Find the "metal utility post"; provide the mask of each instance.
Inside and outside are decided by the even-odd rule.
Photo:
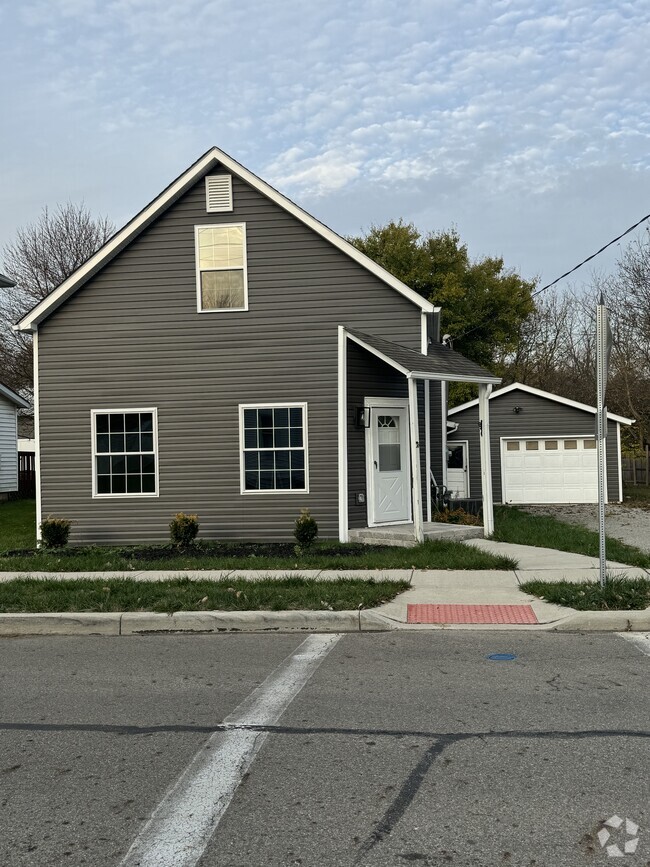
[[[607,412],[605,402],[609,363],[612,341],[608,318],[608,311],[601,296],[596,312],[596,351],[597,385],[597,406],[596,429],[598,472],[598,506],[599,528],[599,552],[600,586],[604,588],[606,581],[605,513],[606,485],[606,456]]]

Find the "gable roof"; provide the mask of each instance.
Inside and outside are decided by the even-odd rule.
[[[312,216],[220,149],[213,147],[175,180],[61,284],[24,316],[13,328],[19,331],[36,331],[39,324],[70,297],[78,289],[133,240],[163,212],[184,194],[191,186],[216,165],[224,167],[282,208],[405,297],[424,312],[430,313],[437,309],[432,304],[360,251],[339,235]]]
[[[345,332],[349,338],[409,378],[441,381],[445,380],[484,383],[499,383],[501,379],[453,350],[436,343],[431,344],[427,355],[390,341],[349,328],[344,328]]]
[[[29,408],[30,404],[7,386],[0,382],[0,396],[4,397],[20,408]]]
[[[491,400],[502,396],[513,391],[518,390],[590,413],[595,415],[598,410],[594,407],[548,392],[520,383],[513,383],[513,384],[492,392],[489,398]],[[449,416],[459,413],[478,404],[478,400],[476,399],[458,406],[448,411]],[[608,419],[630,425],[634,423],[634,419],[621,416],[608,412]]]

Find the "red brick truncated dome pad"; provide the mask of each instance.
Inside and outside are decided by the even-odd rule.
[[[407,604],[407,623],[422,624],[537,624],[539,621],[530,605],[476,605],[454,604]]]

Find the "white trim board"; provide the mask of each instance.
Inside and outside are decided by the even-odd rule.
[[[428,313],[435,311],[435,306],[380,266],[344,239],[218,148],[213,147],[174,181],[58,287],[24,316],[13,328],[19,331],[34,332],[40,323],[71,296],[87,279],[95,273],[195,183],[215,166],[219,165],[231,172],[300,221],[422,310]]]
[[[524,392],[578,409],[595,415],[597,411],[595,407],[589,406],[555,394],[538,389],[519,383],[514,383],[491,393],[490,398],[491,401],[515,390],[520,390]],[[448,415],[453,415],[461,412],[478,405],[478,399],[474,399],[456,407],[448,411]],[[630,425],[635,423],[634,419],[624,417],[608,412],[607,414],[608,420],[616,421],[625,424]]]
[[[0,395],[16,405],[17,407],[25,409],[30,407],[29,402],[24,399],[11,389],[0,382]]]

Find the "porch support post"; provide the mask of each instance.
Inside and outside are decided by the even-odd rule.
[[[442,458],[442,463],[441,484],[446,488],[448,487],[447,444],[447,422],[448,400],[448,383],[444,379],[440,384],[442,425],[441,434]]]
[[[409,410],[409,423],[412,484],[412,504],[415,541],[419,543],[424,542],[422,502],[421,467],[419,445],[419,423],[417,389],[417,382],[409,377],[408,382]]]
[[[425,481],[426,507],[426,518],[427,522],[431,522],[432,518],[431,488],[431,437],[430,380],[424,381],[424,401],[425,423]]]
[[[343,326],[338,326],[338,389],[337,412],[338,452],[338,497],[339,541],[344,543],[349,541],[348,515],[348,472],[347,449],[347,339],[345,330]]]
[[[479,387],[479,405],[480,459],[482,488],[484,536],[489,537],[494,531],[494,520],[491,463],[489,417],[489,397],[492,391],[492,385],[481,383]]]

